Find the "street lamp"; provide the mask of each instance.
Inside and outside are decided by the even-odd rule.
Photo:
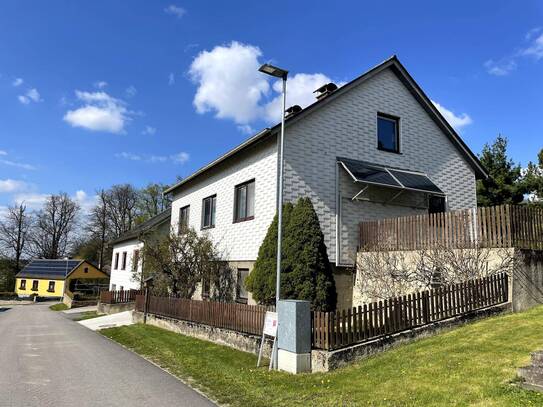
[[[281,121],[281,127],[279,149],[279,163],[278,186],[278,197],[277,202],[278,224],[277,253],[276,266],[276,310],[278,309],[278,305],[280,298],[280,289],[281,253],[282,231],[283,188],[283,161],[285,120],[286,100],[286,86],[288,71],[269,64],[263,64],[259,69],[259,71],[271,76],[282,79],[282,98]],[[278,368],[277,332],[276,334],[276,340],[275,353],[273,356],[275,368]]]

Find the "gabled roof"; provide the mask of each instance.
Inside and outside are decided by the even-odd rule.
[[[85,260],[75,259],[36,259],[30,261],[15,277],[20,278],[54,279],[59,280],[64,279]]]
[[[477,179],[489,177],[487,173],[477,157],[469,148],[457,133],[441,114],[400,62],[396,55],[389,58],[348,83],[344,85],[328,96],[317,101],[303,109],[298,113],[286,119],[285,124],[287,126],[301,119],[310,112],[331,102],[345,93],[384,70],[390,68],[394,72],[415,98],[463,156],[473,169]],[[281,122],[270,128],[265,128],[236,147],[164,191],[165,194],[172,192],[184,185],[218,164],[262,140],[273,135],[280,129]]]
[[[168,209],[142,223],[129,231],[126,232],[117,238],[109,242],[110,245],[119,243],[130,240],[137,239],[144,233],[166,222],[170,222],[171,216],[171,208]]]

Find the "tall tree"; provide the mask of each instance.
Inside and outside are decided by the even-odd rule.
[[[514,204],[522,202],[524,197],[525,186],[521,178],[521,169],[520,165],[514,163],[507,155],[507,146],[508,142],[505,137],[499,135],[491,146],[486,143],[480,156],[480,161],[489,173],[489,178],[477,181],[477,201],[479,206],[491,206],[503,204]]]
[[[26,204],[22,203],[17,206],[10,206],[4,219],[0,221],[0,246],[9,258],[13,259],[14,269],[15,274],[21,270],[21,259],[27,248],[28,238],[32,223],[32,217],[27,211]]]
[[[57,195],[52,195],[48,197],[42,209],[38,212],[35,226],[33,229],[31,240],[31,250],[33,255],[40,258],[55,259],[62,258],[68,254],[75,237],[74,231],[80,206],[65,193],[61,193]]]
[[[145,187],[139,190],[138,203],[137,207],[139,212],[138,221],[140,223],[159,214],[171,206],[171,201],[170,196],[164,196],[164,192],[169,186],[161,183],[150,183]]]
[[[98,267],[100,268],[104,267],[105,259],[104,255],[106,251],[107,241],[113,236],[108,215],[107,192],[101,189],[97,194],[97,202],[91,209],[88,216],[88,222],[86,228],[89,235],[88,238],[81,242],[80,245],[79,251],[87,251],[87,255],[93,250],[98,250],[93,257],[97,257]]]
[[[281,298],[300,299],[311,301],[313,309],[327,311],[335,309],[337,297],[332,267],[329,261],[323,235],[317,215],[309,198],[300,198],[296,205],[286,204],[284,208],[284,229],[281,274]],[[275,300],[275,280],[276,272],[275,261],[277,250],[277,219],[274,219],[262,244],[254,267],[246,281],[246,286],[256,300],[264,304],[273,304]]]
[[[527,192],[531,195],[529,199],[530,199],[530,203],[541,205],[543,205],[543,149],[541,149],[538,155],[538,163],[529,162],[524,178],[525,183]]]
[[[114,236],[119,236],[129,230],[134,226],[137,215],[138,192],[131,184],[123,184],[121,185],[113,185],[104,195],[107,211],[107,218],[111,226]]]

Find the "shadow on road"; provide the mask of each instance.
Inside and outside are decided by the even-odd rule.
[[[0,307],[0,313],[3,312],[10,310],[12,308],[4,307]]]

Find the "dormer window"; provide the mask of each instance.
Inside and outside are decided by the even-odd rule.
[[[384,151],[398,153],[400,152],[399,144],[399,118],[386,114],[378,113],[377,118],[377,129],[378,149]]]

